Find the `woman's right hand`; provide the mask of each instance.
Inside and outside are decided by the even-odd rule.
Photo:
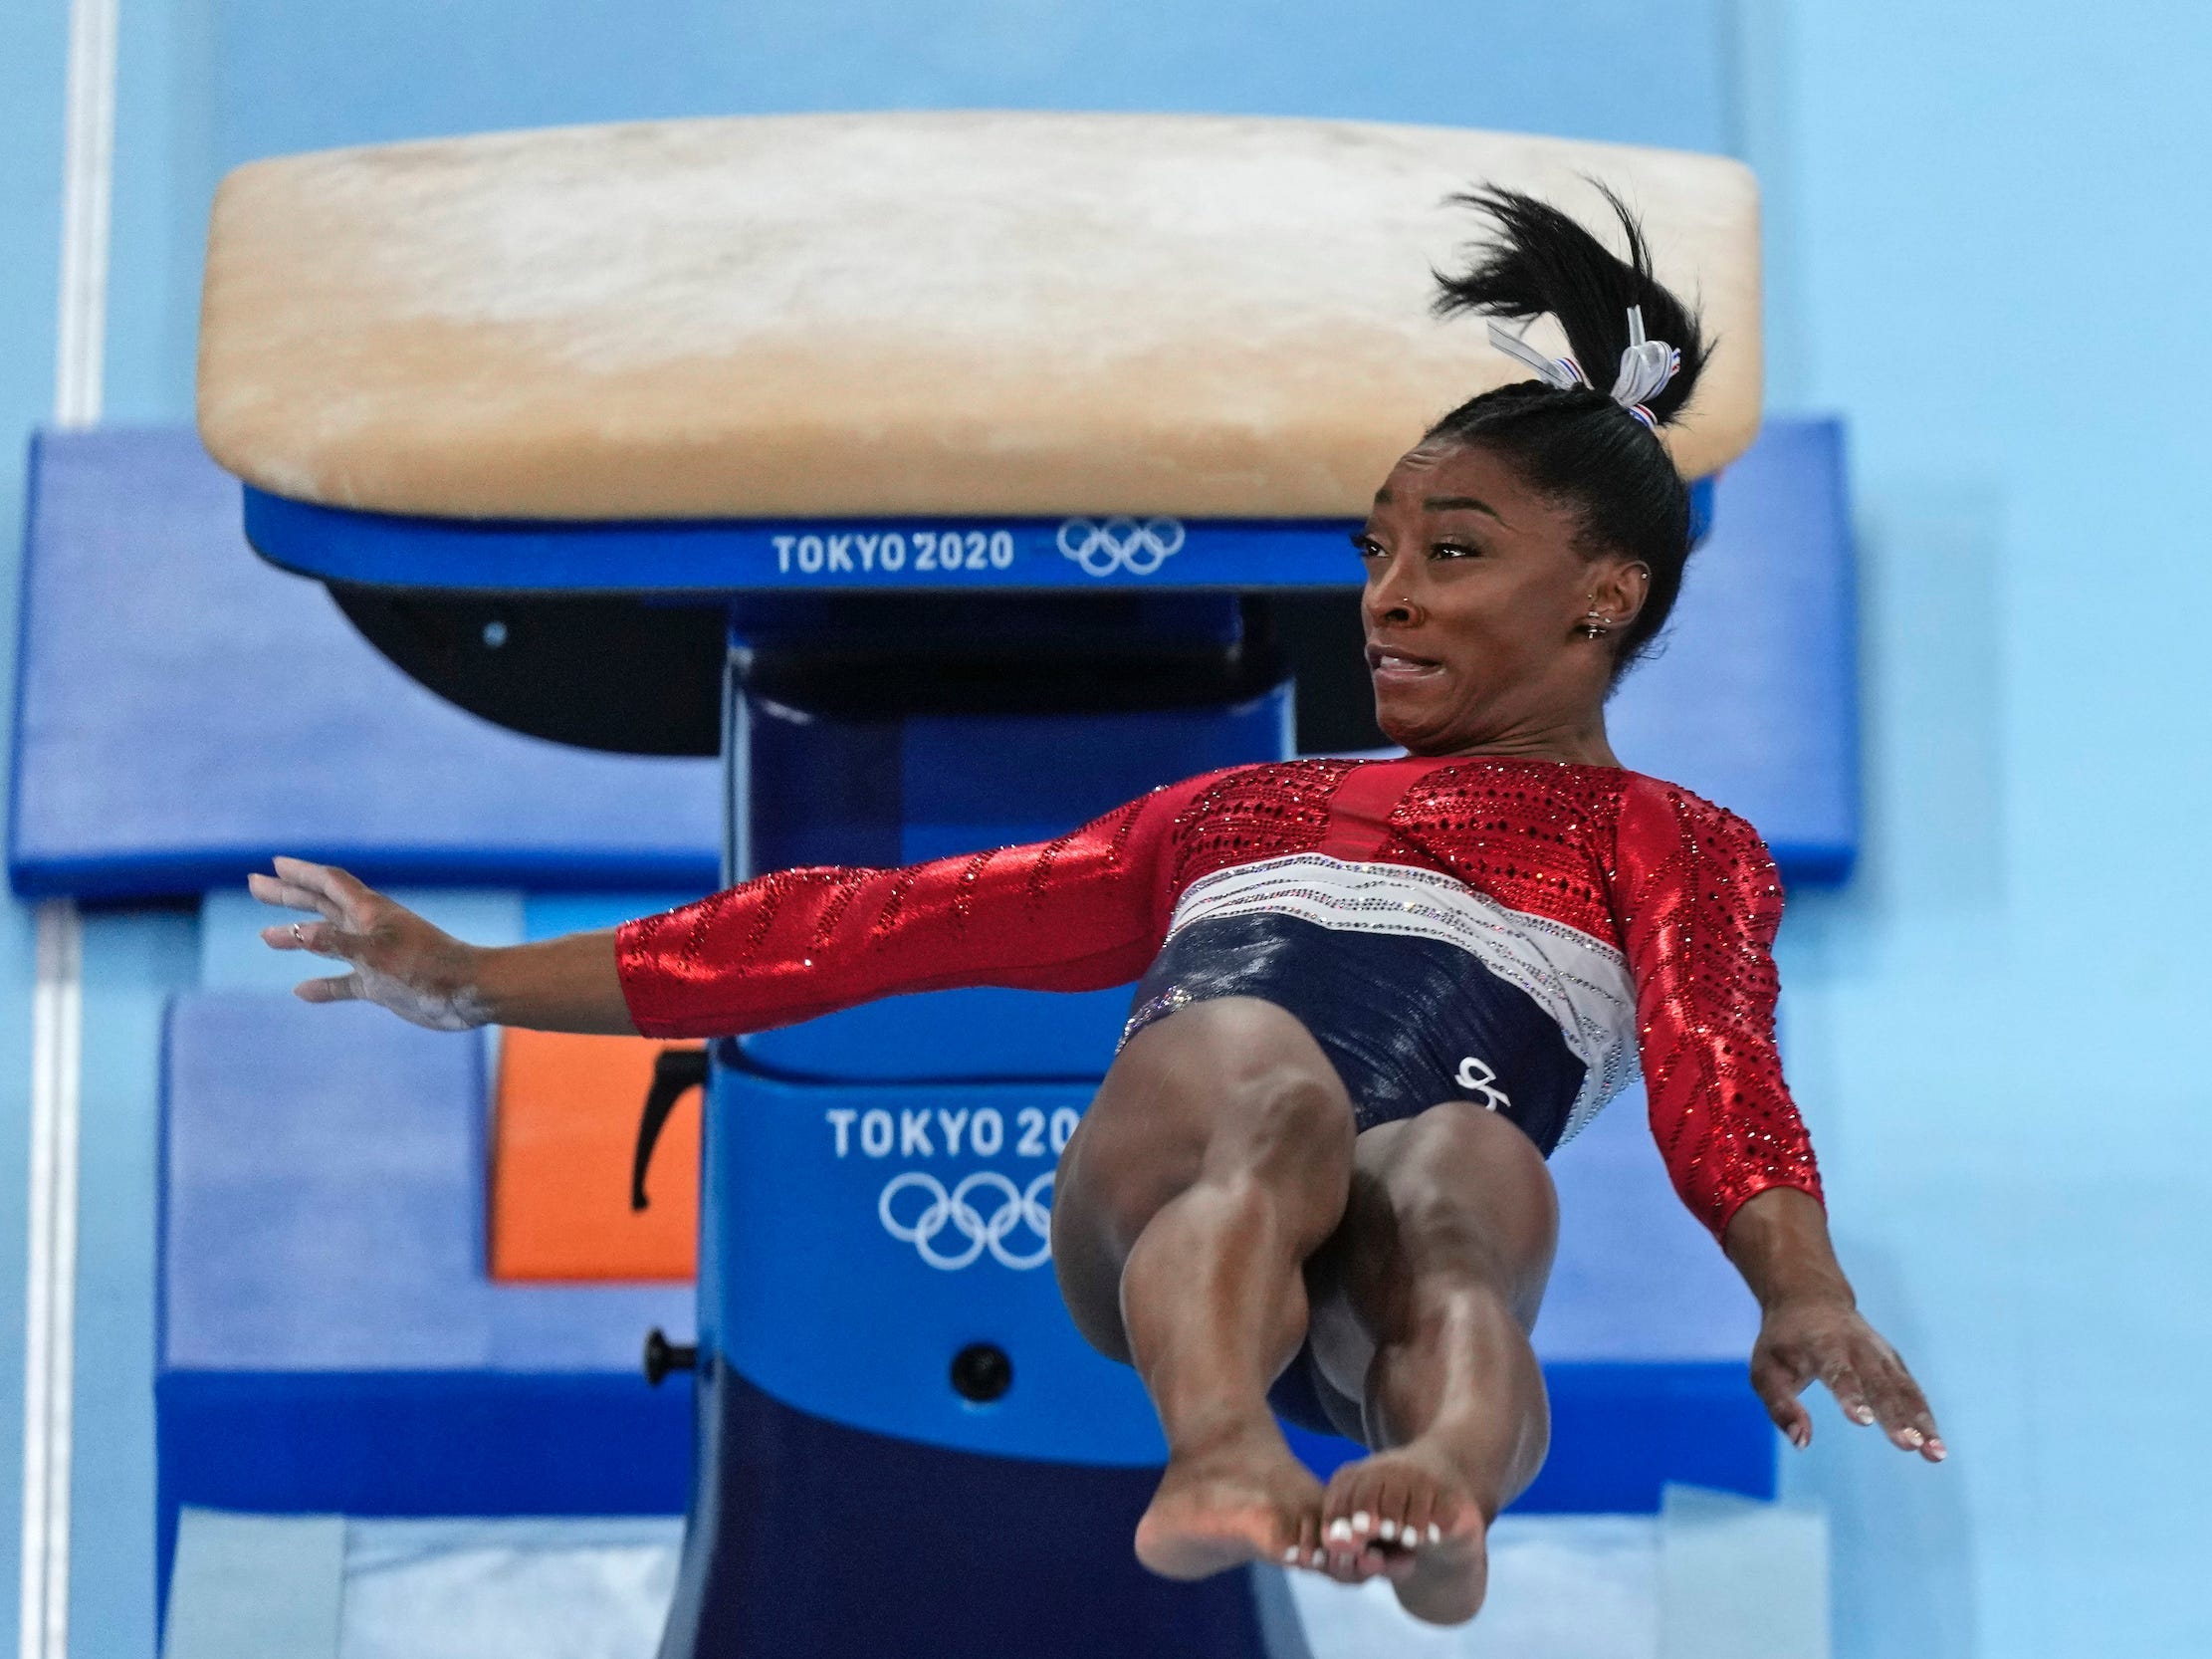
[[[317,912],[321,920],[273,924],[260,935],[274,950],[302,950],[350,965],[346,974],[307,979],[295,988],[295,994],[310,1003],[367,1000],[416,1025],[439,1031],[465,1031],[488,1023],[489,1013],[478,986],[482,954],[336,867],[281,856],[274,859],[275,875],[251,873],[248,886],[255,897],[273,906]]]

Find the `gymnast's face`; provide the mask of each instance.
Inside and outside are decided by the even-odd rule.
[[[1356,543],[1367,571],[1363,610],[1378,724],[1393,741],[1422,756],[1483,751],[1610,764],[1603,731],[1603,706],[1614,662],[1612,638],[1587,638],[1579,626],[1595,607],[1619,633],[1643,602],[1648,574],[1643,565],[1607,555],[1592,559],[1578,543],[1579,520],[1574,510],[1527,485],[1508,461],[1482,448],[1448,442],[1414,449],[1392,470]]]

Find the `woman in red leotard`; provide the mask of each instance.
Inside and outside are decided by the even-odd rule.
[[[982,984],[1076,991],[1140,980],[1124,1043],[1056,1173],[1053,1258],[1069,1310],[1094,1345],[1139,1370],[1162,1419],[1172,1458],[1135,1540],[1148,1566],[1185,1578],[1267,1557],[1355,1580],[1384,1574],[1416,1615],[1456,1622],[1481,1605],[1487,1524],[1536,1474],[1549,1436],[1542,1377],[1528,1340],[1554,1251],[1555,1199],[1543,1159],[1619,1090],[1640,1060],[1653,1128],[1677,1190],[1743,1275],[1764,1310],[1750,1381],[1793,1444],[1811,1437],[1801,1390],[1819,1378],[1849,1417],[1933,1462],[1945,1454],[1924,1400],[1897,1355],[1862,1317],[1830,1245],[1811,1148],[1783,1082],[1773,1040],[1777,875],[1750,826],[1679,788],[1622,769],[1605,736],[1608,690],[1663,624],[1689,553],[1688,494],[1657,434],[1688,401],[1705,356],[1694,317],[1654,279],[1635,220],[1617,200],[1626,260],[1553,208],[1506,191],[1468,196],[1501,233],[1465,273],[1444,280],[1439,311],[1558,318],[1581,363],[1619,365],[1610,391],[1492,325],[1492,338],[1538,374],[1455,408],[1396,465],[1356,540],[1378,719],[1407,757],[1238,767],[1163,789],[1053,840],[898,869],[782,870],[618,930],[500,950],[472,950],[331,867],[282,858],[254,892],[325,919],[266,931],[270,944],[343,959],[351,971],[300,987],[308,1000],[371,999],[418,1023],[696,1036],[761,1031],[889,994]],[[1371,1449],[1322,1488],[1289,1452],[1275,1413],[1351,1435]]]

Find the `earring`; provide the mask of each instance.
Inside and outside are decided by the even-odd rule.
[[[1611,630],[1611,624],[1608,618],[1593,605],[1585,614],[1584,619],[1578,624],[1577,629],[1584,637],[1595,640],[1603,637]]]

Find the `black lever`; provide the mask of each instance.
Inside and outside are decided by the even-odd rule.
[[[667,1375],[675,1371],[697,1369],[698,1349],[696,1344],[672,1344],[658,1326],[650,1329],[645,1339],[643,1354],[643,1371],[650,1386],[658,1387]]]
[[[687,1091],[703,1087],[708,1075],[708,1054],[704,1048],[663,1048],[655,1063],[653,1078],[644,1103],[633,1156],[629,1207],[634,1213],[649,1208],[645,1179],[659,1138],[676,1105]]]

